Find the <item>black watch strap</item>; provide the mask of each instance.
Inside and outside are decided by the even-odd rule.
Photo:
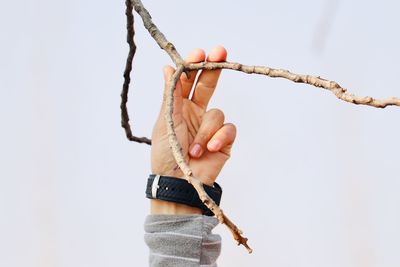
[[[193,186],[183,179],[174,177],[166,176],[154,175],[150,175],[147,182],[146,193],[146,197],[150,199],[157,199],[184,204],[194,207],[200,208],[203,212],[204,215],[213,216],[213,212],[208,209],[200,200],[196,191]],[[222,193],[222,189],[218,183],[214,183],[214,187],[203,184],[204,188],[206,192],[214,201],[218,206],[220,203]]]

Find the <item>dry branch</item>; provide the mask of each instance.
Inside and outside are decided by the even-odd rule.
[[[132,3],[136,12],[141,16],[144,25],[150,34],[160,47],[161,49],[165,50],[175,64],[176,65],[184,64],[184,60],[180,55],[173,44],[166,39],[166,38],[153,22],[151,16],[140,1],[132,0]]]
[[[125,12],[127,20],[127,42],[129,45],[129,50],[125,68],[124,73],[124,79],[123,88],[121,94],[121,106],[120,104],[121,112],[121,125],[124,129],[128,140],[133,141],[140,143],[145,143],[151,146],[151,140],[145,137],[139,137],[133,136],[131,128],[129,122],[129,116],[127,108],[128,96],[130,81],[130,75],[132,68],[132,63],[136,50],[136,46],[134,42],[134,19],[132,9],[133,11],[132,3],[130,0],[126,0],[126,10]]]
[[[220,69],[228,69],[243,72],[249,74],[256,74],[265,75],[274,78],[283,78],[298,83],[303,83],[322,88],[331,91],[338,98],[344,101],[359,105],[366,105],[378,108],[384,108],[387,106],[400,106],[400,98],[393,97],[385,99],[377,99],[367,96],[357,96],[347,92],[347,89],[343,88],[336,82],[325,79],[318,76],[304,75],[292,73],[286,70],[260,66],[249,66],[238,63],[224,62],[202,62],[204,63],[188,64],[185,66],[187,70],[196,70],[205,69],[209,70]]]
[[[122,95],[121,109],[122,113],[122,125],[129,140],[148,143],[152,141],[146,138],[138,138],[133,136],[129,126],[129,119],[126,106],[130,79],[129,74],[131,70],[132,61],[136,48],[133,39],[134,32],[133,27],[132,5],[137,13],[141,16],[145,27],[153,38],[158,44],[160,48],[166,51],[176,66],[176,70],[170,81],[170,85],[167,97],[167,103],[165,113],[165,118],[167,123],[169,142],[175,159],[178,165],[184,174],[186,180],[193,185],[203,203],[213,212],[220,222],[226,225],[230,230],[235,240],[247,248],[251,254],[252,250],[247,244],[247,238],[243,237],[241,232],[237,227],[223,212],[220,208],[206,193],[200,180],[193,176],[192,172],[182,153],[182,149],[176,135],[172,116],[173,112],[174,91],[178,80],[183,72],[187,73],[191,70],[200,70],[229,69],[251,74],[259,74],[268,76],[274,78],[283,78],[298,83],[303,83],[322,88],[331,91],[338,99],[355,104],[366,105],[378,108],[384,108],[391,105],[400,106],[400,99],[395,97],[384,99],[377,99],[370,97],[357,96],[348,92],[336,82],[324,79],[316,76],[295,74],[283,69],[276,69],[260,66],[249,66],[238,63],[222,62],[185,63],[173,44],[169,42],[153,22],[150,14],[144,7],[140,0],[126,0],[127,10],[127,19],[128,41],[130,48],[124,75],[125,80]]]

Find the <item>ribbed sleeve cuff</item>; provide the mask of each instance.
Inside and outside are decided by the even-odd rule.
[[[144,224],[145,231],[145,241],[150,250],[149,262],[151,267],[167,267],[171,266],[178,267],[197,267],[202,265],[209,266],[216,266],[216,260],[220,254],[221,246],[221,239],[219,235],[212,234],[212,230],[218,223],[217,219],[212,217],[201,215],[148,215]]]

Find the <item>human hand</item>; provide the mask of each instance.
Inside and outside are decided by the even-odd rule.
[[[189,80],[184,73],[177,84],[174,94],[174,110],[173,117],[176,134],[179,141],[182,147],[182,152],[192,171],[194,176],[204,183],[209,185],[213,184],[226,161],[229,159],[231,150],[236,134],[236,129],[234,125],[230,123],[224,123],[224,115],[222,111],[217,109],[213,109],[207,110],[208,104],[216,87],[221,71],[222,70],[206,70],[201,72],[196,83],[195,82],[197,71],[191,71]],[[164,99],[160,114],[154,127],[152,137],[151,162],[152,173],[177,177],[184,177],[182,171],[178,168],[169,145],[166,122],[164,117],[165,107],[165,97],[166,93],[164,93]],[[227,53],[224,47],[215,47],[208,56],[207,61],[217,62],[226,60]],[[186,61],[192,63],[205,61],[205,54],[203,50],[196,49],[191,52]],[[171,66],[164,67],[165,92],[167,91],[169,82],[174,70]]]

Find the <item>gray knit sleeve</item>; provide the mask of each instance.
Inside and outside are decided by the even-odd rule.
[[[218,223],[217,218],[201,215],[150,215],[146,217],[145,226],[145,241],[150,250],[149,267],[197,267],[201,266],[208,267],[216,267],[216,260],[220,254],[221,246],[221,237],[211,232]]]

